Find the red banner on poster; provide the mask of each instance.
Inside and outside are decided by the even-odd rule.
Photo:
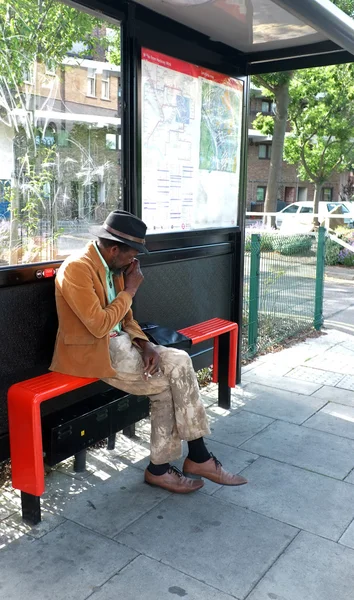
[[[243,87],[241,82],[224,74],[200,67],[190,63],[162,54],[144,48],[142,51],[142,59],[162,67],[187,75],[198,78],[202,78],[213,82],[219,84],[227,86],[242,92]]]

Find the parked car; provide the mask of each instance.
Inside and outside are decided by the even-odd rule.
[[[313,202],[309,201],[291,203],[279,212],[276,217],[276,226],[280,229],[294,229],[304,231],[308,230],[311,226],[313,219]],[[354,209],[353,213],[344,202],[325,202],[321,201],[319,204],[319,220],[320,222],[330,215],[330,212],[337,207],[341,206],[341,211],[343,215],[347,215],[343,219],[343,225],[350,227],[354,227]]]

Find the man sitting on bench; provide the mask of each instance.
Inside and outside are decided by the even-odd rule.
[[[59,325],[51,370],[75,376],[99,378],[127,393],[149,396],[151,401],[151,461],[145,472],[145,482],[178,493],[188,493],[203,487],[202,477],[223,485],[240,485],[248,483],[243,477],[231,474],[223,469],[221,464],[206,448],[202,437],[210,433],[205,410],[200,398],[197,380],[190,357],[186,352],[172,348],[167,348],[150,343],[133,317],[131,307],[133,299],[144,278],[136,255],[140,252],[148,253],[145,244],[146,225],[132,214],[122,211],[111,212],[103,225],[94,232],[98,240],[88,244],[85,249],[67,258],[59,269],[56,279],[56,300]],[[181,440],[188,441],[189,453],[183,466],[184,475],[170,463],[181,456]]]

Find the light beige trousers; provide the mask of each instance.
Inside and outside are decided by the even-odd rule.
[[[160,355],[160,373],[154,375],[146,381],[143,375],[143,363],[141,352],[131,342],[127,333],[122,332],[119,336],[110,339],[110,354],[112,365],[116,372],[116,377],[104,379],[107,383],[124,391],[136,395],[145,395],[149,397],[151,402],[151,461],[155,464],[161,464],[175,460],[181,456],[182,450],[181,440],[190,441],[204,436],[210,433],[206,413],[200,398],[199,388],[191,359],[186,352],[172,348],[166,348],[162,346],[154,346]]]

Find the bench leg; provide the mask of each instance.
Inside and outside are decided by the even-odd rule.
[[[41,521],[41,517],[40,496],[36,496],[25,492],[21,492],[21,501],[22,515],[22,519],[32,525],[36,525]]]
[[[77,472],[84,472],[86,469],[86,450],[83,450],[75,454],[74,461],[74,471]]]
[[[222,408],[229,409],[231,404],[231,393],[229,385],[229,360],[230,338],[230,333],[226,333],[219,336],[218,353],[218,405]]]
[[[131,424],[133,425],[128,426],[123,429],[123,434],[128,437],[134,437],[135,435],[135,424]]]
[[[108,435],[107,444],[107,449],[109,450],[113,450],[115,449],[116,435],[117,434],[113,434],[109,436]]]

